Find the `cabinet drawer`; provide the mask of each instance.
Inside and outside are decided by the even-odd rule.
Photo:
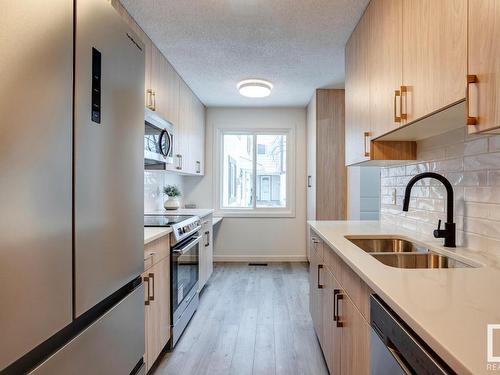
[[[336,253],[329,247],[325,245],[324,247],[323,254],[324,262],[327,267],[336,279],[339,280],[341,279],[341,271],[344,264],[344,263]]]
[[[144,271],[152,267],[152,266],[165,258],[169,256],[170,250],[170,235],[166,235],[149,243],[145,245],[144,254]]]
[[[342,261],[341,268],[340,277],[340,281],[343,288],[362,315],[367,322],[369,321],[369,297],[371,290],[368,286],[347,264]]]
[[[314,257],[317,262],[323,261],[323,256],[324,246],[323,242],[319,236],[312,231],[311,230],[310,249],[310,253],[311,251],[310,257]]]

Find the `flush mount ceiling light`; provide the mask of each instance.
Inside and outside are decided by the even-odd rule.
[[[247,79],[249,80],[244,80],[238,83],[237,88],[242,96],[253,98],[261,98],[269,96],[273,87],[271,83],[267,81],[258,79]]]

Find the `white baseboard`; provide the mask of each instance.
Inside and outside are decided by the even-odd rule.
[[[214,261],[217,262],[307,262],[307,258],[306,255],[264,255],[266,256],[258,255],[220,255],[214,254]]]

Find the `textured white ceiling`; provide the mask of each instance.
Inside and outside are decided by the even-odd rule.
[[[315,88],[326,87],[344,87],[344,46],[369,0],[121,0],[124,6],[168,59],[190,87],[207,106],[306,106]],[[275,85],[270,97],[262,99],[251,99],[240,96],[236,88],[237,81],[248,78],[260,78],[269,80]]]

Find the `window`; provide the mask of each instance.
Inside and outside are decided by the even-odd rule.
[[[266,214],[263,216],[289,216],[293,214],[290,198],[292,191],[289,181],[291,180],[288,165],[291,159],[288,146],[291,137],[290,130],[265,131],[244,131],[220,130],[218,151],[220,159],[218,174],[219,188],[216,188],[219,211],[225,214],[240,216]]]

